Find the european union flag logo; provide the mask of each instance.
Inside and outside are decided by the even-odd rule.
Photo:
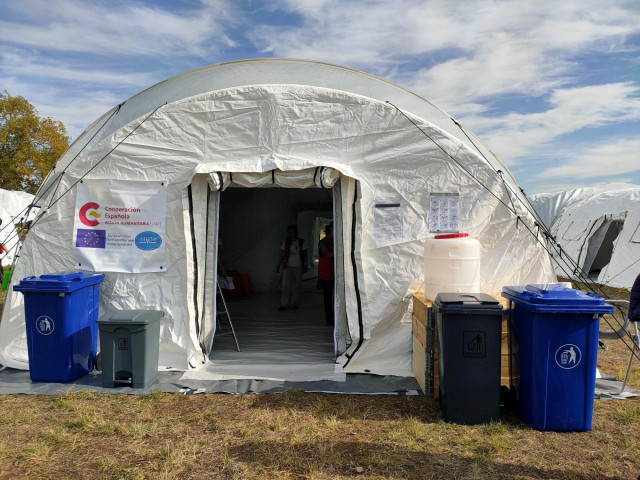
[[[77,232],[76,247],[87,248],[105,248],[106,244],[106,230],[100,230],[78,229]]]

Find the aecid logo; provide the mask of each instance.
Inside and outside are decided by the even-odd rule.
[[[85,204],[80,208],[79,213],[79,218],[82,223],[87,226],[91,227],[95,227],[99,225],[98,219],[101,217],[101,213],[96,212],[100,207],[100,205],[94,202],[90,202]],[[93,219],[89,219],[88,216],[93,217]]]

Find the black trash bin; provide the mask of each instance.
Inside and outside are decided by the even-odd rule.
[[[164,316],[164,312],[156,310],[127,310],[105,314],[97,320],[100,338],[103,387],[108,388],[119,386],[131,386],[135,388],[147,388],[156,380],[158,371],[160,319]]]
[[[486,294],[439,293],[433,305],[436,316],[438,335],[438,357],[440,381],[439,393],[440,403],[444,413],[445,421],[471,425],[499,421],[500,411],[501,358],[501,342],[503,309],[499,301]]]

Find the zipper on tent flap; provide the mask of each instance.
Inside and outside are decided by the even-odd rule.
[[[195,232],[194,212],[193,201],[192,186],[188,185],[188,192],[189,216],[193,259],[194,277],[194,286],[193,284],[194,294],[193,298],[195,313],[195,317],[196,337],[199,338],[200,332],[198,297],[198,278],[199,274],[198,270],[197,251]]]
[[[362,311],[362,301],[358,282],[357,265],[355,253],[356,233],[356,226],[357,220],[356,211],[358,196],[358,183],[356,180],[355,185],[354,199],[352,205],[352,222],[351,231],[352,237],[350,254],[351,258],[357,307],[359,331],[359,338],[357,346],[350,355],[345,355],[348,361],[344,364],[343,368],[347,366],[363,344],[364,340],[364,329]]]
[[[205,256],[204,269],[205,293],[205,297],[207,292],[206,287],[207,271],[208,265],[206,261],[207,242],[209,235],[209,216],[210,200],[211,190],[207,188],[206,210],[206,214],[205,241]],[[205,321],[206,309],[203,304],[201,320],[201,324],[205,329]],[[204,344],[204,339],[199,338],[200,344],[202,351],[205,356],[207,355],[206,351],[206,347]],[[214,270],[217,269],[217,265],[214,264]],[[218,175],[222,176],[218,171]],[[222,178],[220,178],[221,182],[222,185]],[[215,273],[214,276],[215,279]],[[215,293],[215,287],[214,290]]]

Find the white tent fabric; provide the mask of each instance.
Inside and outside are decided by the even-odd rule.
[[[331,65],[296,60],[260,60],[218,65],[181,75],[142,92],[94,123],[72,146],[40,189],[38,203],[47,206],[28,235],[14,279],[73,268],[71,245],[75,199],[73,184],[81,178],[160,180],[168,182],[166,273],[132,274],[106,272],[101,294],[100,313],[129,308],[159,308],[166,312],[161,331],[162,344],[182,349],[191,366],[204,361],[215,332],[214,268],[203,269],[202,265],[215,265],[218,241],[217,221],[225,186],[301,188],[327,188],[333,203],[336,245],[336,350],[345,372],[411,376],[411,295],[421,288],[423,273],[423,242],[429,236],[429,193],[457,193],[460,197],[460,227],[482,243],[482,291],[498,294],[504,285],[555,281],[555,275],[542,237],[536,233],[533,211],[504,165],[477,139],[440,110],[414,94],[371,75]],[[27,368],[22,297],[10,292],[0,328],[0,362],[11,367]],[[380,236],[374,205],[389,199],[401,201],[400,228],[395,235]],[[244,217],[243,222],[256,222],[259,218]]]
[[[575,263],[575,271],[557,255],[557,274],[575,277],[599,274],[596,282],[614,287],[630,288],[640,269],[640,186],[623,183],[617,183],[588,187],[548,194],[547,193],[531,196],[531,203],[543,222],[550,227],[550,231],[563,250],[563,255],[569,256]]]
[[[27,220],[32,220],[35,216],[35,210],[28,210],[33,200],[34,195],[20,191],[12,191],[0,189],[0,217],[2,221],[0,228],[0,242],[5,244],[9,252],[2,255],[2,265],[7,266],[12,264],[15,256],[19,253],[19,237],[16,229],[16,225]]]

